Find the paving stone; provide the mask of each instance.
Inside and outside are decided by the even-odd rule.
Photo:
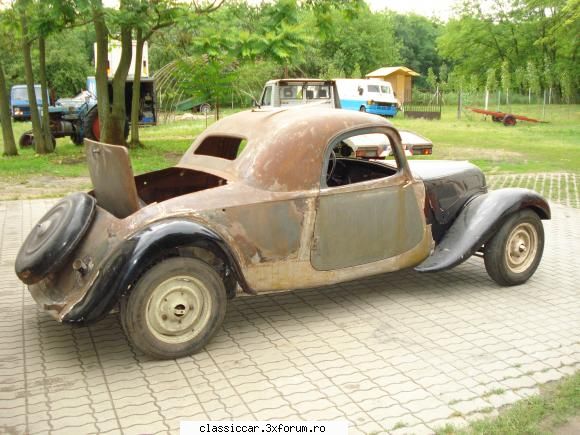
[[[522,286],[499,289],[487,276],[479,259],[470,259],[455,269],[438,274],[422,275],[409,270],[328,287],[265,296],[237,298],[229,302],[225,324],[203,352],[175,361],[153,361],[131,349],[115,313],[89,328],[74,329],[56,322],[38,307],[13,273],[14,259],[28,230],[54,204],[56,200],[0,201],[0,385],[0,409],[7,411],[0,416],[0,427],[9,427],[17,433],[46,433],[52,426],[55,433],[177,433],[180,419],[348,419],[351,433],[429,433],[448,423],[463,426],[469,421],[494,415],[499,408],[540,392],[537,386],[580,370],[580,346],[577,342],[577,321],[580,311],[577,289],[580,272],[568,258],[579,258],[580,210],[553,205],[553,219],[545,222],[546,243],[543,261],[532,279]],[[452,416],[461,411],[467,418]]]

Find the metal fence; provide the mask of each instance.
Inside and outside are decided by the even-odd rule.
[[[442,106],[443,102],[443,94],[438,90],[431,94],[423,92],[413,92],[408,95],[405,95],[405,101],[403,104],[401,109],[404,114],[405,118],[441,119]]]

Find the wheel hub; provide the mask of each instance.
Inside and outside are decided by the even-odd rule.
[[[516,226],[509,235],[507,243],[507,248],[505,253],[506,259],[506,263],[510,271],[514,273],[520,273],[528,269],[531,265],[536,257],[538,240],[538,235],[534,226],[529,223],[525,222]]]
[[[147,308],[147,322],[152,333],[161,340],[174,343],[188,341],[198,333],[208,319],[210,299],[207,288],[198,280],[190,276],[177,276],[169,279],[158,285],[151,295]]]

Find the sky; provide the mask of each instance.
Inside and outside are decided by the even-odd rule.
[[[379,11],[384,9],[388,9],[403,13],[411,12],[429,17],[434,16],[443,20],[447,20],[451,14],[453,5],[455,4],[457,0],[365,0],[369,5],[373,11]]]

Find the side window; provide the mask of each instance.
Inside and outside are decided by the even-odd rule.
[[[265,89],[264,93],[262,98],[261,105],[266,106],[271,106],[272,104],[272,86],[267,86]]]
[[[371,93],[379,93],[379,86],[377,85],[368,85],[367,90]]]
[[[389,177],[396,174],[399,168],[397,160],[389,156],[391,149],[388,135],[384,133],[359,133],[343,138],[336,143],[327,159],[325,179],[327,187],[336,187]]]

